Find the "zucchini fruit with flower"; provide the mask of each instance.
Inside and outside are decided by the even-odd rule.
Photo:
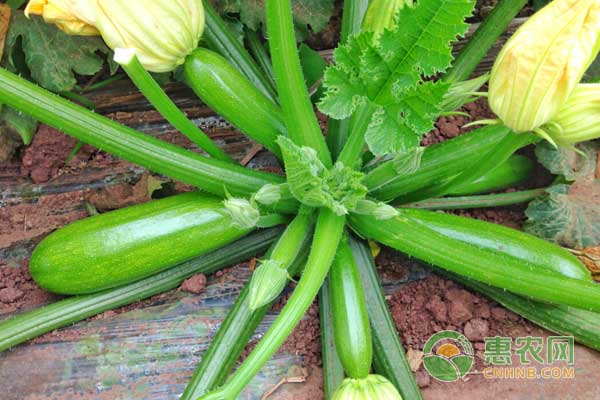
[[[77,30],[70,23],[77,23],[84,34],[101,34],[116,51],[117,60],[157,109],[181,132],[195,138],[210,158],[161,142],[95,114],[47,92],[6,71],[0,70],[0,101],[86,142],[150,169],[198,187],[221,198],[215,201],[194,193],[186,199],[211,202],[229,236],[219,246],[253,230],[262,217],[279,213],[296,215],[249,283],[247,312],[256,312],[277,297],[288,279],[286,272],[309,237],[312,243],[303,272],[284,308],[257,346],[226,382],[213,381],[210,392],[195,393],[205,399],[234,399],[292,331],[314,299],[326,278],[330,275],[335,342],[348,377],[334,394],[334,398],[392,398],[413,392],[414,382],[393,380],[385,362],[375,362],[375,376],[371,370],[370,330],[382,327],[369,325],[356,267],[346,241],[349,229],[456,274],[537,302],[579,308],[595,315],[600,311],[600,290],[577,260],[560,248],[520,232],[437,213],[391,207],[385,202],[413,192],[424,198],[461,192],[511,158],[517,149],[540,139],[527,132],[532,131],[561,144],[556,135],[571,133],[573,117],[563,109],[575,92],[584,70],[599,51],[599,1],[554,0],[521,29],[548,29],[547,19],[559,10],[571,14],[573,25],[559,32],[549,48],[537,49],[517,31],[492,71],[489,100],[506,126],[484,127],[469,136],[475,156],[464,160],[451,157],[462,137],[428,152],[418,149],[421,137],[433,128],[435,120],[444,113],[453,84],[442,79],[452,60],[449,43],[465,33],[474,2],[468,0],[372,1],[369,7],[388,7],[396,11],[395,17],[381,22],[372,8],[359,30],[334,52],[335,63],[327,69],[324,79],[326,93],[318,107],[332,119],[347,120],[348,135],[337,158],[328,150],[307,91],[298,58],[290,1],[266,0],[265,11],[278,103],[253,89],[250,77],[242,82],[243,96],[233,96],[230,83],[241,76],[226,60],[204,50],[193,51],[204,26],[200,1],[165,2],[145,0],[140,20],[151,13],[181,20],[175,29],[169,23],[149,33],[140,24],[121,37],[116,28],[131,23],[132,1],[31,2],[27,11],[37,13],[66,30]],[[190,125],[146,71],[168,70],[183,62],[188,83],[219,112],[256,141],[282,156],[286,177],[249,170],[233,163],[207,136]],[[195,245],[194,236],[179,232],[183,245],[189,240],[190,254],[182,252],[176,260],[162,255],[168,235],[151,237],[157,248],[145,247],[161,263],[144,262],[135,276],[120,276],[119,264],[128,262],[128,252],[146,244],[131,241],[131,248],[111,247],[114,264],[106,264],[105,276],[95,289],[82,285],[86,292],[137,280],[206,250]],[[106,227],[122,229],[130,223],[139,227],[152,215],[135,211],[159,206],[178,197],[128,209],[68,227],[40,247],[45,262],[52,263],[52,255],[84,225]],[[523,96],[507,96],[505,92],[524,90],[501,78],[517,63],[532,61],[522,55],[540,50],[549,57],[535,57],[536,66],[518,67],[528,82],[536,82]],[[515,106],[530,124],[525,127],[511,123],[512,112],[504,113],[503,97],[524,100]],[[68,277],[51,277],[52,265],[44,265],[44,279],[70,280],[64,284],[75,285],[85,266],[69,270]],[[542,78],[540,72],[556,66],[554,55],[569,52],[574,60]],[[247,110],[244,100],[256,98],[257,120],[237,116]],[[465,162],[441,176],[431,167],[452,160]],[[418,175],[420,183],[405,192],[389,186]],[[368,170],[360,165],[366,148],[375,156],[376,168]],[[49,6],[72,4],[59,19],[53,20]],[[359,10],[355,0],[346,0],[345,10]],[[591,129],[576,140],[593,138],[597,132]],[[527,107],[531,99],[543,99],[539,106]],[[208,228],[200,225],[189,227],[196,233]],[[92,239],[86,246],[97,249],[98,241]],[[103,11],[110,2],[112,18]],[[433,33],[428,29],[429,23],[440,28]],[[208,88],[200,87],[212,74]],[[207,69],[209,61],[220,68]],[[287,219],[276,217],[269,221],[281,222]],[[85,261],[94,264],[96,256]]]

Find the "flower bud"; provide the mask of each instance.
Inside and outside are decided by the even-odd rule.
[[[279,296],[285,287],[288,280],[288,271],[283,266],[282,262],[274,260],[265,260],[254,272],[250,283],[249,296],[249,309],[255,310],[271,302]]]
[[[379,375],[373,374],[364,379],[358,379],[346,378],[332,396],[332,400],[402,400],[401,396],[391,382]]]
[[[266,184],[259,189],[255,196],[256,201],[262,204],[269,205],[273,204],[277,202],[281,199],[281,189],[282,191],[281,185],[270,184]]]
[[[548,134],[557,144],[568,147],[580,142],[600,138],[600,84],[579,84],[557,115],[544,129]]]
[[[185,59],[197,46],[204,28],[204,10],[201,0],[147,0],[143,1],[119,0],[31,0],[27,7],[26,13],[41,14],[47,22],[53,23],[69,34],[95,34],[99,33],[110,48],[132,49],[145,69],[152,72],[168,72],[183,64]]]
[[[98,31],[91,22],[95,13],[93,7],[93,2],[86,0],[31,0],[25,8],[25,14],[28,18],[30,14],[41,15],[46,23],[54,24],[60,29],[70,35],[99,35]]]
[[[231,198],[223,201],[223,203],[232,220],[233,225],[242,229],[250,229],[256,226],[260,217],[260,213],[256,206],[245,199],[235,198]]]
[[[492,109],[505,125],[517,132],[533,131],[548,122],[557,114],[579,82],[600,49],[600,0],[555,0],[535,14],[511,37],[498,56],[492,71],[489,86],[489,102]]]
[[[394,207],[387,204],[381,202],[377,202],[365,199],[362,199],[357,201],[354,207],[351,211],[357,214],[368,215],[372,215],[378,220],[387,220],[396,217],[399,213]]]

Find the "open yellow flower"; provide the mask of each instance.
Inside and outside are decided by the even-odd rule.
[[[94,5],[96,1],[82,0],[31,0],[28,4],[25,10],[25,15],[41,15],[45,22],[55,25],[65,32],[72,35],[99,35],[99,31],[93,26]]]
[[[201,0],[30,0],[25,13],[42,15],[45,21],[54,24],[67,33],[82,35],[100,34],[111,49],[132,49],[146,70],[154,72],[169,72],[183,63],[185,59],[197,46],[204,29],[204,10]]]
[[[489,101],[491,108],[507,126],[518,132],[534,131],[551,120],[560,110],[581,79],[583,75],[600,50],[600,0],[555,0],[534,15],[518,30],[503,48],[494,64],[489,85]]]

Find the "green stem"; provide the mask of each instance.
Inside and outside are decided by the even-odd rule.
[[[201,130],[189,120],[185,114],[176,106],[153,78],[145,69],[140,62],[133,49],[115,49],[115,59],[121,66],[133,82],[144,95],[163,117],[174,127],[211,156],[219,160],[233,162],[233,161],[226,153],[213,143],[211,139]]]
[[[445,73],[444,80],[448,82],[459,82],[468,79],[492,46],[506,29],[511,22],[528,2],[527,0],[500,0],[485,21],[480,25],[467,44],[460,52],[450,69]]]
[[[183,281],[192,275],[198,273],[208,274],[227,266],[256,255],[265,249],[281,232],[280,228],[260,231],[220,249],[174,267],[168,270],[128,285],[94,294],[71,297],[8,319],[0,323],[0,352],[38,336],[108,310],[138,301],[175,288]]]
[[[212,400],[216,399],[227,400],[236,398],[242,390],[283,343],[301,319],[315,298],[326,277],[335,255],[344,230],[345,218],[337,216],[331,211],[327,209],[320,209],[311,250],[304,272],[297,286],[279,315],[262,339],[251,353],[223,387],[202,397],[203,400]]]
[[[349,218],[352,227],[362,235],[378,241],[397,250],[454,273],[478,281],[539,301],[562,305],[566,305],[590,311],[600,311],[600,287],[597,283],[569,277],[550,271],[540,273],[540,269],[532,267],[515,258],[506,256],[503,252],[484,248],[458,240],[452,239],[421,224],[404,215],[391,220],[381,221],[372,217],[353,215]]]
[[[471,209],[476,208],[498,207],[528,202],[544,194],[547,190],[543,189],[531,189],[533,190],[520,191],[508,193],[474,196],[450,197],[431,199],[402,205],[405,207],[433,210]]]
[[[273,90],[275,90],[275,85],[273,68],[270,57],[267,50],[261,40],[257,32],[249,28],[245,27],[244,30],[250,52],[262,70],[262,71],[268,78],[272,86]]]
[[[290,0],[266,0],[267,28],[275,78],[289,138],[298,145],[312,147],[317,153],[320,159],[327,168],[332,166],[331,156],[326,145],[324,137],[316,117],[306,86],[296,45]]]
[[[370,122],[370,118],[374,111],[374,106],[370,104],[366,104],[357,111],[350,119],[350,124],[349,128],[350,134],[346,143],[338,159],[338,161],[349,167],[357,167],[362,162],[362,155],[365,148],[365,135],[368,125]]]
[[[411,399],[415,400],[423,399],[407,359],[392,317],[388,307],[375,264],[368,245],[351,237],[350,245],[360,273],[365,295],[368,314],[370,320],[374,351],[374,367],[376,372],[384,376],[394,384],[404,399]]]
[[[233,33],[229,29],[226,24],[212,7],[207,0],[203,1],[205,13],[205,30],[202,39],[210,48],[220,54],[236,67],[236,69],[246,76],[251,82],[273,102],[277,103],[277,94],[270,83],[268,78],[261,71],[243,45]]]
[[[96,109],[96,104],[83,95],[77,93],[65,91],[66,92],[61,92],[60,95],[81,105],[92,111]]]
[[[119,81],[125,77],[125,74],[116,74],[116,75],[82,88],[80,88],[79,92],[87,92],[97,90],[103,88],[112,84]]]
[[[462,173],[451,179],[438,185],[432,186],[418,193],[418,200],[438,197],[450,193],[455,189],[476,181],[486,174],[505,162],[520,148],[539,140],[538,137],[532,134],[519,134],[511,132],[501,140],[498,145],[482,155],[478,159],[475,163],[466,166]]]
[[[38,120],[84,142],[156,172],[195,186],[222,197],[226,197],[227,190],[233,196],[246,197],[254,193],[267,183],[276,184],[283,183],[284,179],[276,175],[252,170],[226,162],[205,157],[143,134],[85,109],[47,91],[5,70],[0,67],[0,102],[26,113]],[[299,203],[289,200],[284,200],[272,206],[273,210],[286,213],[295,212]]]
[[[350,35],[359,33],[361,28],[363,19],[367,9],[369,2],[368,0],[345,0],[343,6],[342,25],[340,39],[341,44],[345,43]],[[330,119],[328,125],[327,136],[326,138],[328,146],[334,159],[337,159],[343,148],[348,138],[349,132],[349,119],[343,120],[338,120]]]
[[[271,307],[272,302],[254,311],[249,308],[249,299],[250,281],[248,281],[241,292],[219,328],[218,332],[212,340],[209,347],[203,355],[201,361],[188,384],[180,400],[190,400],[195,399],[218,386],[223,384],[234,367],[236,362],[251,339],[256,329]],[[294,277],[304,265],[307,257],[310,243],[310,233],[300,240],[303,249],[289,266],[288,273]],[[270,257],[268,253],[265,257]]]
[[[321,288],[319,299],[319,304],[320,326],[322,347],[323,379],[324,400],[330,400],[336,390],[342,382],[345,376],[343,367],[336,349],[334,338],[333,325],[333,318],[331,302],[331,295],[328,281]]]

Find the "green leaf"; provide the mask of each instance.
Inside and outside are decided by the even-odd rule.
[[[327,69],[324,81],[327,92],[319,104],[320,110],[335,119],[349,118],[361,105],[368,104],[375,110],[366,133],[366,139],[371,151],[376,155],[404,152],[419,145],[421,136],[430,131],[441,110],[441,104],[450,86],[446,83],[426,81],[450,66],[452,60],[451,43],[469,29],[464,19],[471,15],[475,3],[471,0],[421,0],[416,7],[403,7],[397,15],[395,30],[385,30],[379,40],[375,40],[372,33],[366,32],[350,38],[347,44],[336,49],[334,53],[335,64]]]
[[[326,67],[326,63],[319,53],[303,43],[301,43],[299,47],[299,56],[304,76],[306,81],[307,89],[311,90],[322,78]],[[312,96],[312,100],[314,101],[322,96],[322,90],[320,87]]]
[[[326,28],[333,12],[334,0],[292,0],[292,8],[295,26],[297,31],[298,39],[303,40],[309,33],[309,27],[314,32],[319,32]],[[240,14],[240,18],[243,24],[256,31],[265,26],[265,15],[264,0],[214,0],[215,8],[222,14]]]
[[[579,154],[572,150],[560,147],[556,148],[546,141],[542,141],[536,147],[535,151],[538,161],[553,174],[564,176],[566,180],[573,181],[593,174],[596,168],[597,162],[597,155],[600,148],[600,144],[592,142],[585,142],[577,145],[577,149],[583,153]]]
[[[364,174],[347,167],[340,163],[336,163],[332,169],[327,170],[318,158],[315,150],[309,147],[300,147],[284,136],[279,136],[278,141],[282,151],[289,188],[294,197],[303,204],[313,207],[327,207],[339,215],[344,215],[356,207],[358,201],[365,198],[368,189],[362,183]]]
[[[30,144],[37,127],[37,121],[28,115],[13,109],[7,106],[3,106],[0,112],[0,135],[9,135],[9,132],[13,132],[13,137],[16,133],[21,139],[24,145]]]
[[[600,199],[600,181],[589,178],[577,182],[571,186],[563,184],[553,186],[547,190],[548,196],[542,196],[531,202],[526,212],[528,219],[525,225],[525,231],[550,241],[572,248],[580,248],[600,245],[600,207],[598,207],[598,199]]]
[[[61,31],[53,25],[47,24],[39,17],[26,18],[21,11],[13,12],[5,43],[5,48],[2,65],[14,72],[25,73],[42,86],[54,92],[71,91],[77,83],[75,74],[86,75],[93,75],[102,68],[104,61],[97,53],[109,54],[110,51],[99,37],[70,36]],[[24,54],[25,65],[21,65],[19,55]],[[22,71],[25,66],[28,71]]]
[[[37,128],[37,121],[27,115],[13,109],[7,106],[0,104],[0,162],[5,162],[9,160],[21,143],[26,144],[30,143]]]

